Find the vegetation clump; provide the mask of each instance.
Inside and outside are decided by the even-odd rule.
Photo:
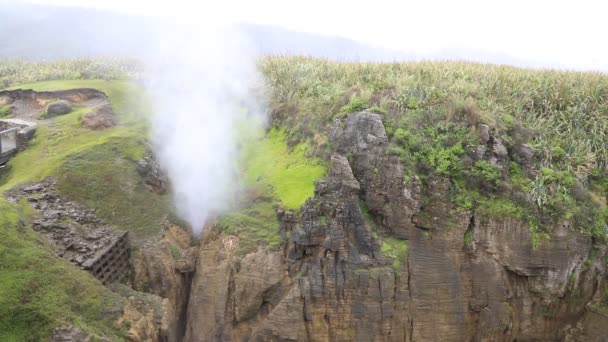
[[[400,269],[403,264],[407,261],[407,253],[409,245],[409,241],[405,240],[398,239],[390,237],[384,237],[380,246],[380,252],[384,256],[394,260],[392,265],[396,272]]]
[[[272,203],[266,202],[257,202],[246,208],[228,213],[219,220],[219,228],[226,234],[238,236],[240,239],[238,252],[241,256],[254,251],[261,246],[265,246],[272,250],[278,249],[283,241],[279,233],[279,222],[276,211]]]
[[[289,148],[285,131],[276,128],[271,130],[265,136],[253,138],[253,141],[248,141],[243,151],[243,167],[245,184],[249,186],[257,185],[264,187],[287,209],[298,210],[305,200],[314,195],[315,181],[326,174],[326,162],[317,158],[309,158],[310,146],[306,143],[301,143]]]
[[[359,97],[353,97],[348,104],[344,106],[340,109],[341,113],[347,114],[361,111],[367,108],[369,102]]]
[[[0,118],[6,118],[11,116],[12,114],[12,106],[8,105],[3,105],[5,106],[0,106]]]
[[[363,200],[359,200],[359,207],[364,220],[367,225],[373,228],[376,227],[376,223],[374,221],[373,216],[369,209]]]
[[[489,182],[496,182],[500,179],[501,175],[500,170],[494,165],[485,160],[478,160],[474,165],[472,171],[473,175],[478,176]]]
[[[473,230],[471,229],[467,229],[465,232],[463,239],[464,241],[464,246],[467,248],[471,248],[471,247],[473,244]]]

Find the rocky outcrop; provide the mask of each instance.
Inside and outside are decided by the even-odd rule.
[[[52,342],[92,342],[96,341],[103,342],[111,342],[111,340],[107,338],[98,336],[84,332],[77,327],[71,326],[64,327],[55,328],[51,337],[49,341]]]
[[[428,177],[423,187],[415,176],[405,182],[403,166],[397,159],[386,154],[387,139],[380,115],[364,112],[349,115],[331,134],[335,153],[331,158],[328,177],[317,182],[314,197],[307,200],[298,214],[280,212],[286,243],[282,252],[269,252],[262,249],[243,258],[237,257],[232,250],[239,238],[219,235],[208,237],[202,241],[188,305],[185,341],[459,341],[567,340],[572,341],[602,341],[605,337],[608,318],[605,308],[607,247],[574,230],[575,222],[560,222],[553,227],[551,238],[540,241],[534,239],[527,222],[511,218],[498,218],[454,208],[449,200],[451,188],[449,179]],[[529,159],[533,154],[510,150],[488,132],[479,132],[485,148],[483,154],[500,166],[512,152]],[[399,260],[383,255],[381,247],[389,237],[408,247],[406,259]],[[375,222],[366,221],[362,210],[366,206]]]
[[[327,178],[318,182],[314,198],[308,200],[302,208],[302,220],[291,227],[293,237],[288,247],[288,260],[296,288],[292,293],[300,295],[297,301],[286,297],[283,305],[292,306],[296,303],[301,303],[303,324],[306,329],[306,340],[372,341],[383,336],[392,336],[396,339],[405,339],[407,332],[403,326],[409,324],[405,306],[407,295],[407,271],[396,273],[390,260],[384,258],[379,251],[378,241],[372,237],[371,227],[364,220],[359,203],[359,194],[362,186],[353,175],[347,159],[338,154],[331,157],[330,171]],[[290,334],[289,327],[284,324],[278,332],[266,333],[262,339],[281,339]],[[266,322],[265,326],[273,326],[273,322]],[[403,305],[397,305],[396,299]]]
[[[289,280],[287,276],[282,254],[278,252],[272,252],[261,248],[239,260],[235,255],[238,239],[234,236],[219,237],[210,235],[200,248],[196,275],[193,282],[188,308],[185,341],[233,340],[238,341],[249,338],[254,331],[280,303],[289,287]],[[297,317],[297,312],[288,314]]]
[[[94,130],[100,130],[110,128],[116,126],[118,123],[118,118],[112,109],[111,106],[106,104],[98,107],[94,109],[89,113],[85,115],[82,119],[82,126]]]
[[[163,327],[169,323],[175,315],[168,300],[152,294],[144,293],[135,291],[127,286],[120,284],[114,284],[110,286],[115,292],[119,293],[127,299],[124,306],[122,315],[114,324],[115,327],[126,331],[124,340],[130,342],[160,342],[163,335]]]
[[[145,157],[137,162],[136,167],[139,174],[143,179],[145,184],[149,190],[161,194],[166,192],[166,185],[168,181],[167,178],[162,171],[159,164],[151,153],[148,153]]]
[[[138,253],[134,254],[133,263],[134,272],[133,283],[134,290],[154,294],[167,299],[166,311],[171,313],[163,323],[159,338],[163,341],[179,341],[183,335],[185,321],[184,317],[190,291],[190,285],[196,262],[196,247],[193,247],[193,242],[188,232],[174,225],[168,225],[165,230],[161,239],[156,242],[150,242],[142,246]]]
[[[410,231],[413,226],[411,220],[413,214],[418,210],[420,187],[418,180],[414,177],[405,185],[403,167],[396,157],[386,155],[387,137],[380,115],[366,112],[355,115],[349,115],[345,120],[344,126],[338,124],[330,137],[337,151],[340,155],[348,157],[352,165],[354,175],[361,184],[361,197],[372,214],[378,218],[377,222],[385,230],[400,238],[407,238]]]
[[[46,113],[45,117],[48,118],[67,114],[71,112],[73,108],[70,102],[63,100],[58,100],[60,101],[56,101],[49,104],[46,109]]]
[[[13,189],[7,194],[10,202],[24,201],[32,212],[32,228],[47,240],[57,254],[91,273],[97,278],[105,283],[128,278],[129,270],[129,246],[127,233],[117,231],[97,217],[95,210],[65,199],[56,191],[56,180],[49,178],[42,182]]]

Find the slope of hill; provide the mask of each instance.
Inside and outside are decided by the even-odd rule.
[[[210,223],[200,240],[190,238],[172,212],[168,196],[147,189],[136,165],[147,153],[146,103],[135,86],[120,80],[87,79],[102,65],[106,78],[121,78],[137,72],[136,64],[121,60],[1,64],[6,85],[48,90],[90,86],[107,93],[121,122],[117,127],[93,132],[80,126],[81,112],[43,121],[31,144],[0,170],[0,189],[4,194],[20,185],[40,182],[49,176],[57,179],[58,196],[97,209],[96,215],[117,228],[132,232],[132,277],[125,282],[137,291],[114,285],[111,292],[86,273],[54,255],[52,246],[31,228],[39,213],[25,201],[0,200],[0,325],[3,340],[46,339],[57,326],[74,325],[88,333],[116,338],[202,341],[213,335],[222,340],[463,340],[602,340],[608,320],[608,209],[608,78],[605,74],[541,71],[468,63],[341,63],[302,57],[268,57],[258,61],[270,89],[271,129],[244,144],[241,166],[246,187],[239,208]]]

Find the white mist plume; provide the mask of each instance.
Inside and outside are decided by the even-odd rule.
[[[230,208],[235,201],[238,185],[236,160],[238,159],[235,137],[235,125],[246,120],[260,122],[265,116],[258,97],[254,94],[254,87],[259,87],[261,78],[256,67],[255,52],[235,29],[225,25],[206,26],[198,24],[187,24],[181,23],[174,28],[165,30],[158,36],[157,49],[146,59],[148,86],[151,91],[154,110],[152,137],[156,155],[170,180],[178,214],[190,224],[194,233],[198,236],[208,220]]]

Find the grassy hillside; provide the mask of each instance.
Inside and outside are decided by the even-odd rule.
[[[0,170],[0,192],[4,192],[19,184],[39,181],[48,176],[56,177],[61,193],[98,209],[98,214],[119,228],[132,230],[135,236],[145,236],[159,232],[161,215],[153,210],[166,212],[167,200],[157,195],[136,188],[142,184],[135,172],[134,161],[140,159],[144,149],[145,126],[134,120],[136,89],[124,81],[79,81],[55,81],[30,84],[23,86],[40,90],[53,90],[83,87],[97,88],[107,93],[122,122],[121,126],[105,131],[92,131],[80,127],[79,120],[87,109],[78,109],[67,115],[45,122],[41,122],[35,137],[27,149],[9,162],[8,169]],[[66,261],[57,257],[44,241],[28,227],[32,211],[27,203],[9,204],[3,195],[0,200],[0,340],[5,341],[45,340],[54,327],[74,324],[91,333],[117,338],[124,332],[114,329],[112,323],[121,311],[123,298],[111,292],[86,272],[82,272]],[[136,211],[151,210],[149,215],[123,215],[126,207]],[[136,189],[127,188],[129,184]]]
[[[314,181],[324,176],[326,172],[325,163],[321,160],[309,157],[310,147],[307,143],[302,143],[290,149],[287,144],[285,132],[274,128],[267,135],[247,144],[243,152],[244,159],[241,165],[245,171],[244,183],[249,186],[262,185],[279,201],[284,208],[298,211],[306,199],[314,195]]]
[[[29,204],[13,206],[7,204],[5,200],[0,200],[0,341],[38,341],[45,340],[54,327],[74,324],[89,332],[114,338],[121,336],[124,332],[115,329],[111,326],[123,306],[123,299],[106,288],[90,275],[77,269],[64,259],[57,257],[35,233],[27,227],[28,209]]]
[[[19,184],[39,181],[51,175],[57,179],[60,192],[77,201],[97,209],[98,215],[118,228],[135,232],[134,238],[158,234],[160,227],[160,223],[170,210],[170,200],[168,196],[163,196],[147,191],[140,176],[136,172],[135,163],[143,157],[147,144],[147,120],[145,116],[145,102],[142,97],[140,89],[125,81],[81,80],[64,81],[62,80],[20,85],[19,88],[30,88],[36,90],[56,90],[85,87],[95,88],[105,92],[109,96],[111,104],[119,116],[120,125],[108,130],[94,131],[81,127],[80,119],[88,109],[78,109],[67,115],[48,121],[41,121],[35,137],[24,152],[20,153],[9,162],[10,173],[2,177],[4,181],[0,185],[0,191],[5,191]]]

